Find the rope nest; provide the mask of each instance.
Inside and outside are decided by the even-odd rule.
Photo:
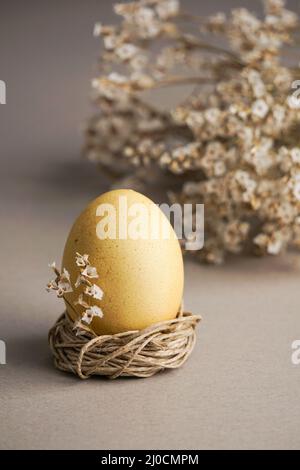
[[[74,373],[82,379],[86,379],[93,375],[99,375],[114,379],[121,376],[149,377],[165,369],[174,369],[183,365],[190,355],[196,342],[196,334],[195,329],[201,317],[180,310],[176,319],[154,324],[145,329],[120,333],[119,334],[98,336],[88,328],[83,326],[75,331],[73,322],[69,317],[66,312],[61,315],[49,333],[49,342],[54,358],[55,366],[60,370]]]

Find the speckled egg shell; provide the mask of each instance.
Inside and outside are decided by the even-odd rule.
[[[91,326],[97,334],[112,334],[127,331],[142,329],[154,323],[175,318],[182,300],[184,279],[183,261],[180,246],[175,233],[162,211],[149,199],[143,195],[131,190],[116,190],[105,193],[91,202],[74,223],[65,246],[62,265],[69,271],[72,283],[76,281],[78,274],[78,268],[75,262],[75,253],[88,254],[91,264],[97,268],[99,279],[92,280],[104,290],[104,296],[102,300],[93,300],[93,304],[100,306],[104,314],[104,318],[94,318]],[[159,220],[169,225],[171,235],[167,240],[162,237],[155,239],[151,238],[134,240],[130,239],[99,239],[95,231],[100,218],[96,214],[97,207],[101,204],[108,203],[115,207],[118,215],[119,196],[126,196],[128,207],[132,204],[141,203],[149,207],[154,205]],[[67,294],[67,300],[72,303],[77,299],[79,288],[74,292]],[[73,320],[77,316],[67,304],[68,311]],[[77,304],[76,309],[80,316],[84,309]]]

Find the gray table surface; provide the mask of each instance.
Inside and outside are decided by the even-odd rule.
[[[291,342],[300,338],[299,262],[292,256],[262,260],[245,258],[232,260],[222,267],[204,267],[188,261],[185,266],[185,298],[187,308],[203,316],[196,348],[191,358],[182,369],[158,375],[146,380],[119,380],[114,382],[98,379],[82,381],[54,369],[47,343],[47,331],[61,312],[62,304],[44,291],[49,275],[47,264],[54,259],[60,260],[67,233],[74,219],[90,199],[98,195],[107,185],[93,168],[78,158],[82,141],[79,125],[90,112],[88,101],[88,82],[98,46],[90,35],[93,23],[98,18],[110,21],[109,2],[83,2],[65,0],[61,2],[6,2],[5,19],[0,29],[1,78],[8,82],[8,104],[0,107],[1,142],[0,204],[1,242],[0,339],[5,340],[7,347],[7,364],[0,367],[0,449],[62,448],[110,449],[159,448],[187,449],[198,448],[300,448],[300,367],[291,364]],[[212,11],[218,2],[212,2]]]

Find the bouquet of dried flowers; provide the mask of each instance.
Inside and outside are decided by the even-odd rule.
[[[206,262],[221,263],[226,253],[253,252],[259,254],[279,254],[286,246],[300,246],[300,105],[291,87],[296,88],[297,68],[283,62],[299,33],[299,22],[296,14],[286,9],[284,0],[264,0],[265,14],[262,19],[243,8],[232,10],[228,16],[222,13],[209,17],[197,17],[183,11],[178,0],[142,0],[116,5],[115,12],[123,18],[118,26],[95,25],[95,34],[103,38],[104,48],[100,61],[99,77],[93,80],[94,101],[100,110],[89,121],[86,132],[86,154],[89,159],[114,172],[124,172],[150,182],[153,168],[171,177],[168,193],[172,201],[182,203],[205,203],[205,247],[195,255]],[[169,110],[162,110],[147,98],[149,90],[176,85],[190,85],[192,90],[182,103]]]

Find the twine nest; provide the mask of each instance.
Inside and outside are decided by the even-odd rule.
[[[99,375],[114,379],[120,376],[149,377],[165,369],[174,369],[183,365],[193,350],[196,339],[195,327],[202,317],[181,311],[175,319],[154,324],[145,329],[120,333],[119,334],[98,336],[88,328],[83,326],[74,331],[74,323],[68,316],[66,312],[61,315],[49,333],[49,342],[54,358],[55,366],[60,370],[74,373],[82,379],[86,379],[93,375]]]

